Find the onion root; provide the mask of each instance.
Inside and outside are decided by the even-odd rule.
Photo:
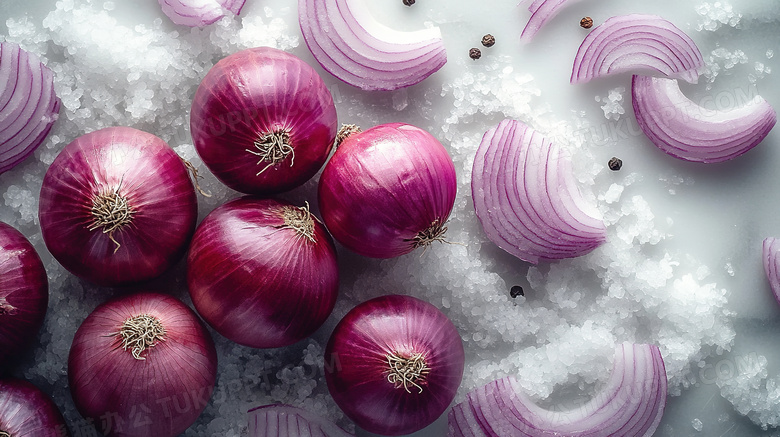
[[[386,355],[388,361],[389,369],[387,372],[387,380],[397,388],[403,387],[407,393],[411,393],[410,385],[418,389],[421,394],[424,390],[420,384],[424,382],[426,377],[430,370],[426,363],[422,353],[412,354],[410,357],[406,358],[396,353]]]
[[[289,131],[283,130],[277,130],[266,134],[254,142],[254,145],[257,150],[246,149],[246,151],[260,158],[256,165],[259,165],[264,162],[269,163],[255,175],[258,176],[274,165],[286,159],[288,155],[291,155],[291,160],[290,167],[294,166],[294,150],[290,142],[290,136]]]
[[[342,125],[337,134],[335,141],[335,147],[339,147],[343,141],[347,139],[351,135],[362,132],[362,129],[358,126],[354,124],[342,124]]]
[[[305,207],[283,206],[281,214],[285,224],[279,227],[283,228],[287,228],[295,230],[299,237],[305,238],[312,243],[316,243],[314,224],[314,220],[309,208],[308,201]]]
[[[0,316],[8,315],[12,315],[16,314],[17,310],[14,306],[10,305],[4,297],[0,297]],[[1,433],[0,432],[0,437],[3,437]]]
[[[129,203],[126,197],[120,195],[118,187],[111,190],[97,195],[93,197],[91,211],[93,219],[88,228],[91,231],[102,228],[102,233],[107,234],[112,242],[116,245],[114,252],[115,254],[121,245],[113,236],[114,232],[121,229],[132,222],[133,215],[135,211]]]
[[[134,358],[138,360],[146,360],[140,355],[147,349],[155,346],[160,342],[165,341],[166,335],[166,330],[160,321],[155,317],[146,314],[143,314],[126,319],[117,333],[111,334],[111,336],[119,336],[124,350],[130,349]]]

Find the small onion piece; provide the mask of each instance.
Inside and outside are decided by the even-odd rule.
[[[370,0],[298,0],[299,22],[304,39],[311,52],[324,69],[343,81],[364,90],[393,90],[413,85],[420,82],[441,68],[447,61],[446,51],[442,39],[440,29],[436,27],[410,32],[397,31],[380,23],[371,15],[365,3]]]
[[[53,87],[54,73],[42,63],[37,56],[22,49],[16,43],[0,42],[0,174],[11,169],[31,154],[44,142],[59,114],[60,104]]]
[[[378,258],[390,258],[406,254],[419,247],[426,247],[435,241],[444,241],[445,225],[454,205],[457,187],[454,165],[444,146],[429,133],[419,128],[403,123],[381,125],[346,137],[326,166],[319,181],[319,206],[326,225],[336,240],[349,249],[361,255]]]
[[[0,436],[17,437],[69,437],[67,426],[64,417],[51,397],[29,382],[17,379],[0,379]]]
[[[6,223],[0,222],[0,367],[34,339],[44,321],[48,303],[48,281],[45,269],[35,249],[21,233]]]
[[[611,17],[591,31],[580,46],[575,58],[570,83],[584,83],[596,78],[631,71],[639,73],[654,72],[676,79],[681,79],[691,83],[696,83],[704,63],[701,53],[691,38],[670,22],[658,16],[652,15],[633,14]]]
[[[68,359],[68,380],[72,396],[78,410],[85,418],[92,419],[103,435],[118,437],[171,437],[179,435],[195,421],[208,403],[216,381],[217,359],[215,346],[206,328],[191,309],[173,297],[155,293],[139,293],[112,300],[101,305],[90,314],[76,332]]]
[[[780,304],[780,239],[769,237],[764,239],[762,245],[762,256],[764,269],[772,291],[776,299]]]
[[[190,116],[191,131],[196,150],[206,165],[223,183],[240,192],[252,194],[272,194],[289,190],[306,182],[322,167],[331,151],[338,127],[336,109],[330,92],[314,69],[294,55],[268,46],[243,50],[220,60],[206,75],[196,91]]]
[[[769,103],[760,96],[756,96],[744,106],[722,110],[711,110],[696,104],[683,94],[677,81],[672,79],[633,75],[632,83],[633,106],[638,124],[647,137],[660,149],[671,156],[691,162],[711,163],[727,161],[743,154],[757,145],[767,136],[776,123],[778,115]]]
[[[667,379],[663,360],[658,347],[653,345],[625,343],[617,346],[612,374],[604,389],[587,403],[576,409],[562,412],[546,410],[536,405],[523,391],[518,381],[513,376],[499,379],[470,392],[465,401],[453,407],[449,414],[449,437],[540,437],[544,436],[589,437],[627,436],[634,437],[651,437],[658,426],[665,410],[667,390]]]
[[[246,0],[158,0],[163,12],[170,18],[174,24],[192,27],[202,27],[211,24],[224,17],[226,10],[238,15],[245,4]]]
[[[529,42],[544,25],[555,16],[566,6],[574,3],[580,0],[524,0],[525,3],[529,3],[528,9],[532,14],[528,22],[524,28],[520,38],[521,42],[525,43]]]
[[[554,260],[579,256],[591,251],[606,241],[606,228],[597,209],[582,198],[574,179],[568,154],[560,148],[523,123],[513,120],[504,120],[484,134],[474,161],[471,186],[476,213],[489,239],[506,251],[522,260],[535,264],[542,260]]]
[[[374,433],[393,436],[412,433],[431,424],[449,407],[461,382],[464,365],[464,351],[460,335],[450,320],[434,306],[413,296],[389,295],[372,299],[353,308],[339,323],[332,334],[325,351],[326,368],[325,375],[329,391],[340,408],[361,428]]]
[[[283,201],[245,197],[221,205],[205,218],[195,233],[188,256],[187,279],[189,291],[198,313],[221,334],[231,340],[250,347],[265,348],[288,346],[307,337],[323,324],[334,307],[338,292],[338,266],[335,246],[326,229],[309,211],[308,207],[298,207]]]
[[[76,275],[101,285],[122,285],[151,279],[160,275],[182,256],[195,228],[197,216],[197,202],[194,186],[184,162],[163,140],[151,134],[127,127],[111,127],[83,135],[66,146],[50,166],[43,180],[39,206],[39,218],[45,243],[52,255],[67,269]]]
[[[260,406],[249,410],[249,437],[355,437],[333,423],[302,409],[286,405],[277,405]]]

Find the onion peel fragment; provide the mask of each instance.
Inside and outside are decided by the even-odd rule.
[[[246,0],[158,0],[164,14],[170,18],[174,24],[192,27],[202,27],[211,24],[224,17],[226,10],[238,15],[243,7]]]
[[[532,15],[524,28],[520,38],[521,43],[528,43],[546,23],[557,15],[564,6],[580,0],[524,0],[521,4],[528,3],[528,9]]]

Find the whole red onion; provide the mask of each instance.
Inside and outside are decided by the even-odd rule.
[[[348,417],[365,430],[383,435],[400,435],[412,433],[432,423],[445,411],[453,399],[462,379],[465,358],[461,338],[452,322],[434,306],[413,296],[389,295],[372,299],[357,306],[342,319],[333,332],[325,351],[327,385],[332,396]]]
[[[428,132],[408,124],[394,123],[377,126],[366,131],[350,135],[343,140],[323,171],[319,184],[319,205],[325,224],[336,240],[348,248],[362,255],[378,258],[389,258],[402,255],[422,246],[428,246],[434,241],[444,241],[445,224],[454,205],[457,187],[454,165],[445,148]]]
[[[223,183],[238,191],[254,194],[269,194],[290,190],[309,180],[322,166],[330,153],[337,130],[337,115],[331,94],[318,74],[307,64],[292,54],[269,47],[258,47],[237,52],[219,61],[207,74],[198,88],[192,104],[190,119],[192,137],[198,153],[207,166]]]
[[[64,418],[57,406],[48,395],[29,382],[17,379],[2,379],[0,383],[0,436],[17,437],[65,437],[69,435]]]
[[[72,396],[78,410],[86,418],[93,419],[104,435],[119,437],[143,436],[170,437],[179,435],[195,421],[206,406],[213,391],[216,377],[217,357],[214,344],[206,328],[191,309],[173,297],[154,293],[140,293],[115,299],[101,305],[89,315],[76,332],[68,360],[68,378]]]
[[[338,292],[338,268],[335,246],[323,225],[309,212],[308,207],[298,207],[278,200],[243,197],[220,206],[205,218],[195,233],[188,257],[187,281],[192,300],[199,314],[222,335],[235,342],[257,348],[281,347],[292,344],[309,336],[325,321],[333,309]]]
[[[161,274],[181,257],[195,228],[197,216],[197,201],[193,184],[183,161],[163,140],[151,134],[127,127],[111,127],[84,135],[67,145],[51,165],[44,178],[40,196],[39,215],[44,240],[52,255],[68,270],[78,276],[102,285],[120,285],[151,279]]]
[[[21,233],[6,223],[0,222],[0,363],[7,361],[34,339],[43,323],[48,306],[48,282],[46,272],[40,258],[32,245]]]

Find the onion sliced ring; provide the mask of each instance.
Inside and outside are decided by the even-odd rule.
[[[676,80],[634,75],[632,81],[633,106],[638,124],[647,137],[659,148],[667,154],[687,161],[707,163],[721,162],[737,157],[759,144],[768,134],[777,122],[776,111],[761,96],[756,96],[744,106],[721,111],[707,109],[694,103],[683,94]]]
[[[59,114],[60,102],[55,94],[53,85],[54,73],[42,63],[37,56],[22,49],[16,43],[2,42],[0,46],[0,173],[10,170],[28,156],[44,142]]]
[[[546,23],[557,15],[564,6],[580,0],[525,0],[525,3],[530,3],[528,9],[532,14],[521,35],[520,40],[523,44],[529,42]]]
[[[413,85],[423,80],[438,70],[446,63],[447,58],[439,27],[409,32],[398,31],[381,24],[372,16],[363,0],[299,0],[299,22],[304,39],[316,60],[330,73],[345,82],[364,90],[393,90]]]
[[[514,120],[504,120],[485,134],[477,151],[473,166],[471,186],[476,213],[489,239],[511,254],[525,261],[536,264],[541,260],[551,260],[575,257],[588,253],[606,240],[606,228],[597,209],[582,198],[574,179],[568,154],[525,124]]]
[[[570,83],[586,83],[595,78],[631,71],[639,73],[656,72],[671,78],[681,79],[695,84],[704,65],[701,53],[691,38],[670,22],[658,16],[652,15],[632,14],[612,17],[591,31],[580,46],[575,58]]]
[[[348,433],[331,422],[302,409],[286,405],[276,404],[253,408],[248,411],[249,425],[249,437],[297,437],[301,436],[316,437],[355,437]]]
[[[158,0],[163,12],[176,24],[192,27],[202,27],[211,24],[224,17],[226,10],[238,15],[245,4],[246,0]]]
[[[499,379],[470,392],[465,401],[453,407],[449,415],[449,436],[533,437],[548,436],[583,437],[604,437],[611,436],[650,437],[659,425],[665,408],[667,392],[667,380],[663,359],[656,345],[622,343],[617,346],[612,374],[604,389],[587,403],[576,409],[564,412],[545,410],[538,406],[524,393],[518,381],[513,376]]]
[[[771,288],[776,300],[780,303],[780,239],[769,237],[763,240],[762,248],[763,266]]]

